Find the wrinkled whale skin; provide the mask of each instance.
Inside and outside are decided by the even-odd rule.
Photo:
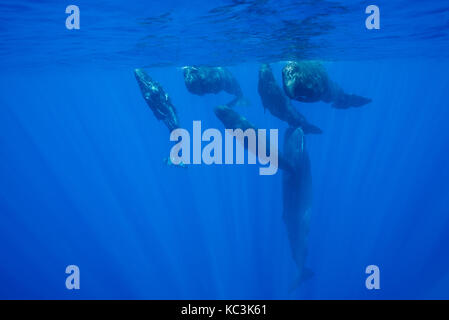
[[[328,103],[332,103],[332,107],[340,109],[346,109],[352,107],[360,107],[371,102],[371,99],[352,94],[346,94],[340,86],[330,79],[323,65],[317,61],[293,61],[287,63],[284,67],[282,73],[284,90],[289,98],[302,102],[315,102],[322,101]]]
[[[235,105],[238,101],[243,99],[243,94],[239,84],[232,74],[228,69],[221,67],[195,66],[187,66],[183,68],[185,85],[189,92],[201,96],[207,94],[216,94],[222,91],[224,91],[237,97],[227,105],[231,106]]]
[[[293,127],[301,127],[306,134],[311,133],[319,134],[322,133],[321,129],[309,123],[304,116],[293,107],[290,100],[276,82],[271,68],[269,64],[262,64],[259,69],[259,73],[258,92],[261,98],[264,109],[268,109],[272,115],[286,122]]]
[[[152,110],[155,116],[158,120],[162,120],[170,131],[179,128],[179,122],[176,110],[172,103],[170,98],[159,83],[151,78],[144,70],[140,69],[135,69],[134,72],[137,81],[141,91],[142,95],[150,109]]]
[[[283,219],[286,226],[293,259],[298,269],[299,274],[297,286],[313,274],[309,269],[305,267],[307,254],[308,238],[312,200],[312,181],[310,160],[307,152],[304,138],[304,134],[301,128],[289,128],[285,134],[283,155],[290,163],[293,171],[283,171],[282,183],[283,203]]]

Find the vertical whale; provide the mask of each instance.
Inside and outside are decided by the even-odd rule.
[[[301,283],[312,276],[311,270],[305,267],[306,263],[308,238],[312,200],[312,181],[310,160],[306,149],[304,133],[300,127],[297,128],[289,127],[286,132],[284,140],[283,153],[279,153],[279,168],[283,169],[282,184],[283,206],[283,219],[285,223],[293,259],[297,267],[299,275],[297,285]],[[219,106],[214,109],[216,115],[226,128],[235,129],[256,129],[256,127],[245,118],[232,109],[226,106]]]
[[[269,64],[262,64],[259,69],[259,73],[258,92],[261,98],[264,109],[268,109],[272,115],[286,122],[293,127],[301,127],[306,134],[311,133],[319,134],[323,131],[314,125],[309,123],[303,115],[293,107],[289,98],[285,95],[283,91],[276,82],[271,68]]]
[[[295,128],[289,127],[285,135],[284,142],[284,156],[289,162],[293,170],[283,171],[282,183],[283,203],[283,219],[286,227],[291,249],[293,259],[299,271],[297,286],[305,280],[311,277],[312,273],[309,269],[305,267],[306,263],[308,239],[312,198],[312,181],[310,160],[306,149],[303,130],[300,128]]]

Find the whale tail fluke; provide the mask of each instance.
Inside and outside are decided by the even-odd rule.
[[[237,96],[239,97],[236,97],[228,103],[226,105],[231,108],[236,107],[246,107],[250,106],[251,103],[250,103],[249,99],[246,98],[242,96]]]
[[[289,291],[292,292],[298,288],[306,281],[310,279],[314,276],[314,272],[311,269],[306,267],[300,274],[295,281],[292,286],[291,286]]]
[[[250,100],[248,98],[241,96],[243,97],[240,97],[237,101],[236,106],[245,107],[249,107],[251,104]]]
[[[339,95],[337,99],[336,98],[332,105],[334,108],[341,109],[346,109],[352,107],[360,107],[369,103],[373,100],[372,99],[352,94],[348,94],[344,93]]]
[[[321,134],[324,132],[320,128],[312,124],[308,123],[304,125],[303,124],[302,128],[305,134]]]
[[[302,273],[301,271],[301,276],[298,278],[300,283],[299,284],[310,279],[314,276],[314,272],[309,268],[306,267]]]

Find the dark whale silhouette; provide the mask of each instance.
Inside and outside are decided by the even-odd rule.
[[[229,106],[233,106],[238,103],[245,101],[240,85],[229,70],[223,67],[193,66],[183,67],[185,85],[189,92],[201,96],[207,94],[216,94],[222,91],[224,91],[237,97],[227,104]]]
[[[299,271],[298,280],[295,286],[300,284],[304,281],[312,276],[312,271],[305,267],[307,252],[307,237],[309,232],[310,216],[312,200],[312,181],[310,160],[306,148],[304,133],[301,128],[294,128],[290,127],[286,132],[284,140],[284,156],[290,163],[293,170],[283,171],[283,180],[282,184],[283,194],[283,217],[287,230],[288,238],[290,243],[292,256]]]
[[[214,107],[214,112],[219,120],[222,122],[226,129],[240,129],[244,131],[248,129],[254,129],[257,133],[257,128],[250,122],[244,117],[237,113],[236,111],[225,105]],[[278,150],[278,164],[279,168],[284,170],[293,171],[293,169],[290,164]],[[270,151],[270,145],[269,140],[266,145],[267,153],[271,152]],[[257,155],[257,150],[248,150],[254,153]],[[248,148],[247,144],[244,144],[245,149],[249,149]],[[238,141],[243,144],[245,141]],[[267,135],[267,139],[269,139],[269,135]]]
[[[293,259],[298,269],[298,280],[295,286],[300,284],[304,281],[312,276],[312,271],[305,267],[307,252],[307,238],[309,231],[309,226],[312,198],[312,182],[310,160],[306,150],[304,133],[301,128],[295,128],[289,127],[285,135],[283,153],[279,153],[278,158],[279,168],[283,169],[282,185],[283,203],[283,219],[286,226],[289,241]],[[235,110],[225,106],[218,106],[213,110],[222,123],[229,129],[240,129],[245,130],[250,128],[256,130],[256,127],[244,117],[238,114]]]
[[[352,94],[348,94],[343,91],[338,84],[329,79],[327,72],[321,63],[316,61],[295,61],[287,63],[282,72],[283,78],[283,85],[285,93],[292,99],[303,102],[314,102],[323,101],[327,103],[332,103],[333,108],[344,109],[354,107],[360,107],[372,101],[371,99]]]
[[[169,97],[162,87],[158,82],[153,80],[147,73],[141,69],[135,69],[134,72],[136,79],[138,83],[143,96],[148,105],[153,112],[156,118],[163,121],[171,133],[173,129],[179,128],[179,122],[176,110]]]
[[[304,116],[293,107],[290,100],[276,82],[271,68],[269,64],[261,64],[259,72],[258,92],[261,98],[264,109],[268,109],[272,115],[286,122],[293,127],[301,127],[306,134],[310,133],[314,133],[318,134],[323,133],[321,129],[309,123]]]

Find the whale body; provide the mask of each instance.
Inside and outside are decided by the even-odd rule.
[[[276,82],[271,68],[269,64],[261,64],[259,72],[258,92],[261,98],[264,109],[268,109],[272,115],[286,122],[293,127],[301,127],[306,134],[311,133],[319,134],[323,131],[314,125],[310,124],[302,114],[293,107],[290,100]]]
[[[289,241],[293,259],[297,267],[298,273],[298,280],[296,285],[300,284],[304,281],[312,276],[311,270],[306,267],[306,261],[312,199],[312,181],[310,160],[306,148],[304,133],[301,128],[295,128],[289,127],[285,135],[284,142],[284,156],[289,162],[293,170],[289,171],[283,171],[282,183],[283,205],[283,219],[286,226]]]
[[[218,119],[222,122],[226,129],[240,129],[244,131],[248,129],[254,129],[257,133],[257,128],[250,122],[246,118],[242,116],[234,110],[229,107],[225,105],[214,107],[214,112]],[[279,168],[285,170],[292,171],[293,169],[290,164],[280,152],[278,154],[278,164]],[[270,144],[268,141],[266,145],[267,149],[266,153],[270,153]],[[238,141],[243,144],[245,149],[248,149],[247,145],[242,141]],[[257,155],[257,150],[249,150],[252,152]],[[269,139],[269,136],[266,137]]]
[[[229,70],[223,67],[193,66],[187,66],[183,67],[184,81],[187,89],[190,93],[202,96],[206,94],[216,94],[223,91],[235,96],[237,97],[227,104],[229,106],[233,106],[238,103],[245,100],[240,85]]]
[[[286,64],[283,69],[282,73],[284,90],[288,97],[295,100],[303,102],[315,102],[322,101],[328,103],[332,103],[332,107],[340,109],[346,109],[352,107],[360,107],[370,102],[371,99],[352,94],[346,94],[340,86],[330,79],[323,65],[317,61],[294,61]]]
[[[169,130],[170,132],[175,129],[179,128],[179,122],[176,110],[172,103],[170,98],[163,88],[158,82],[153,80],[144,70],[140,69],[135,69],[134,74],[140,88],[143,97],[152,111],[156,118],[163,121]]]

